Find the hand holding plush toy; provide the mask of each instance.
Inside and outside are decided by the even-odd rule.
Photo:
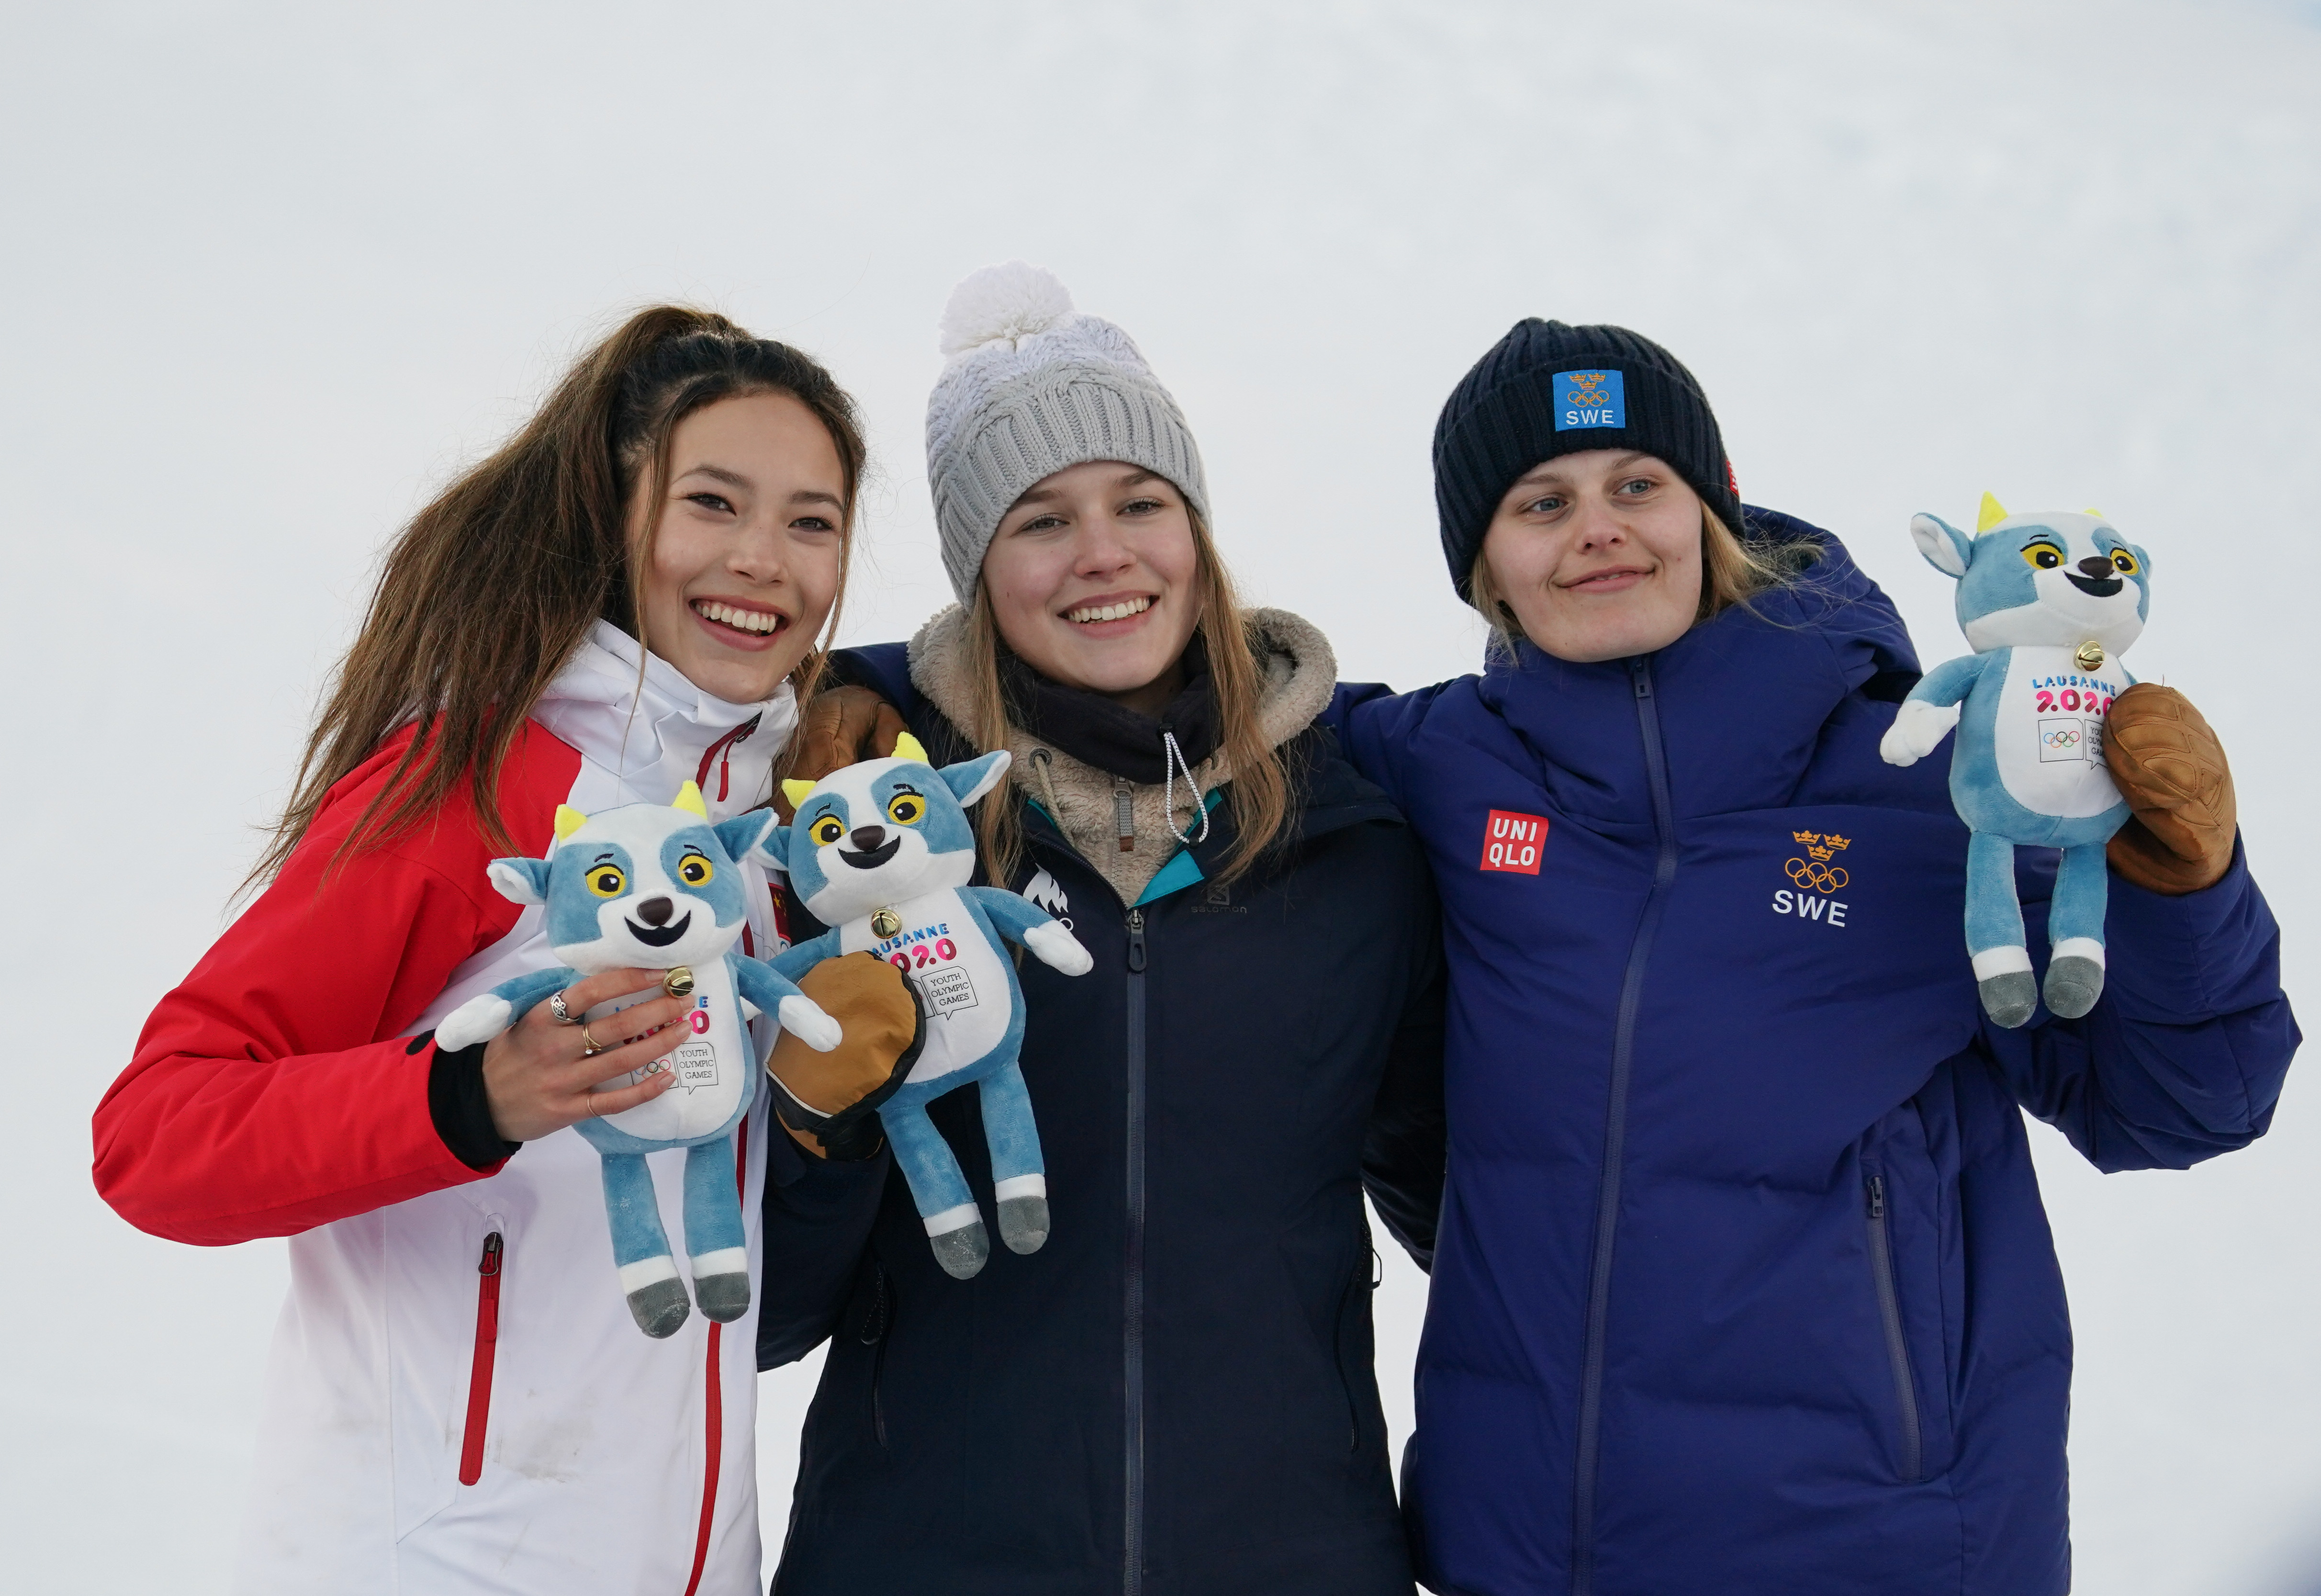
[[[600,1152],[614,1258],[633,1316],[647,1336],[667,1337],[688,1318],[688,1300],[660,1219],[646,1153],[685,1147],[684,1218],[694,1291],[704,1315],[719,1323],[740,1319],[751,1302],[747,1250],[735,1175],[732,1131],[754,1102],[759,1065],[746,1021],[759,1012],[775,1013],[785,1030],[824,1052],[841,1040],[837,1023],[784,975],[732,951],[746,921],[739,859],[777,862],[761,850],[778,823],[771,810],[755,810],[713,825],[697,788],[687,781],[673,806],[630,805],[590,816],[560,806],[549,858],[495,860],[488,869],[493,886],[515,903],[543,906],[550,948],[565,964],[517,977],[457,1008],[436,1029],[438,1046],[452,1051],[490,1039],[590,971],[668,967],[664,990],[694,999],[687,1039],[643,1069],[598,1085],[606,1091],[666,1070],[675,1075],[672,1087],[637,1107],[574,1126]],[[588,1021],[601,1021],[651,991],[599,1005],[572,1021],[586,1039]]]
[[[2107,854],[2113,872],[2146,890],[2176,897],[2211,887],[2229,871],[2237,847],[2236,792],[2221,741],[2199,712],[2173,688],[2144,681],[2132,687],[2116,701],[2107,722],[2103,752],[2109,770],[2133,815],[2110,841]]]
[[[973,1277],[988,1259],[988,1234],[956,1157],[925,1111],[931,1100],[968,1083],[978,1083],[1002,1240],[1018,1254],[1038,1251],[1050,1229],[1042,1153],[1018,1060],[1024,1023],[1022,991],[1003,935],[1068,976],[1087,973],[1093,960],[1060,923],[1011,891],[969,885],[978,855],[966,808],[999,782],[1011,758],[1005,750],[936,771],[919,743],[906,734],[896,742],[896,756],[847,766],[815,782],[785,782],[796,818],[775,841],[797,901],[833,930],[778,956],[773,968],[795,979],[824,959],[864,950],[901,968],[924,1015],[924,1042],[908,1073],[839,1116],[826,1116],[784,1092],[775,1104],[786,1125],[826,1141],[875,1110],[908,1183],[939,1263],[956,1279]]]
[[[1888,762],[1907,766],[1931,752],[1955,724],[1960,730],[1949,780],[1955,807],[1971,831],[1965,912],[1968,947],[1985,1012],[2002,1027],[2025,1025],[2042,997],[2055,1016],[2078,1018],[2094,1008],[2104,984],[2107,844],[2131,816],[2104,754],[2107,716],[2134,681],[2117,661],[2142,632],[2148,607],[2148,557],[2095,512],[2010,515],[1988,494],[1972,538],[1928,514],[1913,518],[1911,534],[1928,562],[1958,580],[1957,615],[1975,654],[1940,665],[1912,689],[1880,748]],[[2051,956],[2043,989],[2034,983],[2012,861],[2016,844],[2060,848],[2063,853],[2050,908]]]

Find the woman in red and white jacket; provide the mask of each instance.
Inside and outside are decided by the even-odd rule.
[[[692,779],[718,819],[770,798],[842,596],[864,449],[852,403],[817,363],[713,315],[664,306],[639,313],[575,366],[531,423],[418,514],[388,553],[372,606],[310,741],[295,796],[259,869],[270,885],[158,1008],[95,1119],[96,1184],[120,1215],[150,1234],[202,1245],[289,1236],[293,1284],[277,1335],[237,1590],[250,1592],[756,1592],[760,1583],[752,1438],[757,1342],[803,1353],[824,1336],[875,1212],[886,1158],[843,1165],[768,1127],[766,1092],[735,1133],[758,1283],[751,1313],[728,1327],[695,1316],[667,1341],[640,1335],[614,1272],[596,1153],[569,1126],[666,1090],[667,1072],[620,1090],[592,1090],[665,1053],[685,1000],[662,997],[623,1011],[624,1041],[584,1060],[580,1035],[542,1005],[499,1039],[453,1053],[434,1045],[431,1027],[456,1005],[520,971],[553,965],[536,907],[518,910],[487,883],[492,857],[546,853],[555,810],[669,801]],[[782,944],[775,886],[749,865],[747,952]],[[655,984],[659,971],[616,971],[575,982],[568,1011]],[[665,1208],[680,1199],[674,1168],[661,1179]]]

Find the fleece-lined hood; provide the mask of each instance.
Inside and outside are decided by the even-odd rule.
[[[1182,783],[1136,784],[1094,767],[1011,725],[1008,747],[1014,757],[1010,778],[1024,795],[1050,811],[1060,828],[1104,873],[1125,900],[1133,902],[1146,883],[1179,848],[1178,835],[1193,831],[1200,819],[1197,796]],[[1257,609],[1246,612],[1261,669],[1260,729],[1269,747],[1278,748],[1308,726],[1330,702],[1337,676],[1334,652],[1320,630],[1288,610]],[[955,727],[973,726],[974,686],[967,665],[968,613],[954,605],[935,615],[909,642],[908,657],[912,683]],[[1234,773],[1221,748],[1192,768],[1193,785],[1202,796],[1224,788]],[[1118,798],[1124,792],[1131,798],[1132,848],[1118,846]]]

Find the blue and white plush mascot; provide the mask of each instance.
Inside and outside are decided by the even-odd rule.
[[[493,886],[514,903],[543,906],[549,945],[565,965],[519,976],[459,1007],[437,1027],[438,1046],[455,1050],[498,1035],[537,1004],[588,972],[628,967],[669,969],[662,990],[694,997],[689,1035],[669,1053],[639,1070],[597,1084],[602,1091],[635,1084],[652,1072],[673,1072],[676,1083],[653,1100],[574,1126],[600,1152],[614,1261],[633,1317],[647,1336],[667,1337],[688,1317],[688,1301],[663,1227],[646,1153],[685,1147],[683,1216],[695,1295],[705,1316],[722,1324],[741,1318],[751,1299],[731,1133],[753,1103],[760,1067],[746,1020],[763,1011],[816,1050],[829,1051],[842,1037],[838,1025],[792,982],[764,963],[733,952],[746,919],[739,858],[775,863],[762,847],[778,823],[773,810],[755,810],[713,825],[696,786],[687,781],[672,807],[639,803],[587,816],[560,805],[548,859],[497,859],[488,868]],[[594,1007],[585,1017],[594,1020],[659,994],[651,990]]]
[[[1975,654],[1950,661],[1925,676],[1909,694],[1880,749],[1888,762],[1907,767],[1933,751],[1955,723],[1960,729],[1949,780],[1955,807],[1971,832],[1965,907],[1967,943],[1985,1012],[2002,1027],[2024,1025],[2042,996],[2052,1013],[2067,1019],[2089,1013],[2101,994],[2105,978],[2106,844],[2130,815],[2105,765],[2102,731],[2113,702],[2134,680],[2117,662],[2143,630],[2148,608],[2148,556],[2094,511],[2010,515],[1987,493],[1973,538],[1927,514],[1912,519],[1912,538],[1931,564],[1958,580],[1957,615]],[[2062,850],[2049,914],[2050,961],[2043,990],[2034,983],[2012,858],[2018,844]]]
[[[917,997],[924,1019],[924,1044],[907,1077],[876,1109],[942,1267],[956,1279],[971,1278],[984,1267],[990,1246],[981,1214],[951,1149],[927,1115],[928,1102],[960,1086],[978,1082],[1001,1238],[1016,1254],[1037,1252],[1051,1228],[1042,1150],[1018,1057],[1024,1026],[1023,994],[1001,936],[1015,940],[1054,970],[1077,977],[1092,968],[1091,957],[1061,924],[1014,892],[969,885],[978,855],[966,808],[999,782],[1011,759],[1005,750],[936,771],[920,743],[906,734],[893,757],[846,766],[816,782],[785,782],[796,816],[778,844],[796,899],[832,930],[779,954],[773,966],[794,979],[824,959],[865,950],[898,966]]]

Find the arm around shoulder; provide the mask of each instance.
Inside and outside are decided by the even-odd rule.
[[[1406,802],[1404,775],[1413,738],[1437,689],[1398,694],[1381,683],[1338,683],[1330,705],[1315,723],[1334,734],[1345,756],[1362,778],[1383,789],[1398,806]]]

